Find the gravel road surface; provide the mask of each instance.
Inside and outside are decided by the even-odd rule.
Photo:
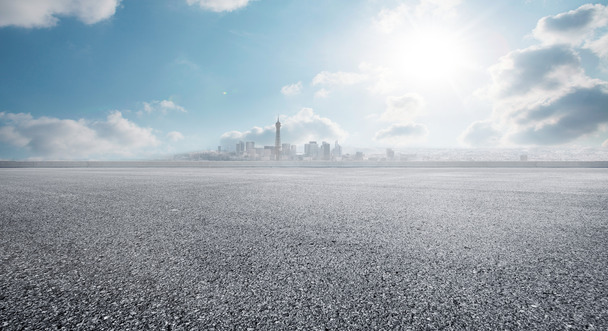
[[[180,169],[0,169],[0,330],[80,329],[91,330],[303,329],[504,330],[608,330],[608,169],[324,169],[296,168]]]

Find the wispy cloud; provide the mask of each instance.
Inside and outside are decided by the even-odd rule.
[[[15,1],[7,0],[5,1],[0,1],[0,27],[9,26],[14,26],[28,28],[39,28],[55,26],[59,21],[59,17],[72,16],[86,24],[93,24],[108,19],[114,15],[120,0],[73,0],[69,1],[63,0],[19,0]]]
[[[401,146],[424,140],[429,134],[428,128],[424,124],[413,123],[398,124],[394,124],[385,129],[378,131],[373,139],[394,145]]]
[[[320,88],[322,89],[316,91],[314,95],[315,98],[320,98],[320,99],[329,97],[330,93],[330,91],[324,88]]]
[[[326,141],[344,140],[349,134],[339,126],[340,125],[328,118],[319,116],[310,108],[303,108],[295,115],[282,118],[281,139],[284,142],[294,144],[302,144],[312,140],[319,141],[325,140]],[[264,127],[255,127],[246,131],[232,131],[224,133],[220,138],[223,146],[232,145],[239,141],[254,141],[258,144],[263,144],[274,145],[275,133],[275,125],[269,125]]]
[[[303,87],[301,81],[298,82],[293,84],[283,86],[281,89],[281,93],[284,95],[289,96],[300,94]]]
[[[457,16],[457,12],[456,8],[460,5],[461,0],[422,0],[415,6],[411,7],[404,3],[400,4],[392,9],[382,9],[376,16],[373,21],[377,29],[388,34],[400,29],[404,26],[408,27],[417,25],[418,21],[431,19],[444,20],[448,20]]]
[[[408,93],[401,96],[389,96],[386,101],[387,107],[385,111],[380,116],[380,120],[388,122],[395,122],[402,123],[411,121],[420,114],[421,114],[425,103],[423,98],[419,94],[413,93]]]
[[[372,116],[381,122],[393,123],[387,128],[377,131],[373,139],[377,141],[394,145],[403,146],[415,142],[423,141],[429,134],[429,129],[423,124],[413,122],[423,111],[425,104],[424,99],[419,94],[413,93],[407,93],[400,96],[388,96],[386,99],[386,110],[379,116]]]
[[[198,4],[202,9],[208,10],[216,12],[222,12],[226,11],[229,12],[245,7],[251,0],[187,0],[187,3],[190,5]]]
[[[143,128],[123,117],[121,112],[112,110],[104,121],[95,121],[63,119],[45,116],[36,118],[29,114],[20,113],[16,114],[4,112],[0,113],[0,141],[29,151],[33,156],[52,159],[79,159],[92,157],[103,158],[115,156],[126,157],[132,157],[147,148],[157,146],[160,142],[150,128]]]
[[[176,142],[184,139],[185,138],[182,133],[181,133],[177,131],[171,131],[166,135],[168,139],[172,142]]]
[[[188,111],[183,107],[178,105],[171,100],[167,100],[155,101],[157,100],[149,102],[143,102],[143,111],[139,111],[137,115],[142,115],[144,112],[148,114],[155,112],[158,112],[162,114],[166,114],[171,111],[175,111],[185,113]]]
[[[312,86],[321,85],[328,85],[332,86],[339,85],[352,85],[357,84],[366,80],[368,76],[360,73],[348,72],[336,72],[322,71],[315,76],[312,81]]]

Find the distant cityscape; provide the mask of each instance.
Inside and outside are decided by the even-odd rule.
[[[275,144],[259,146],[255,141],[239,141],[233,146],[218,146],[216,150],[201,151],[177,154],[172,156],[173,160],[206,161],[311,161],[343,162],[356,161],[385,162],[427,161],[570,161],[608,161],[608,148],[559,148],[553,147],[485,148],[408,148],[396,152],[394,148],[379,149],[363,149],[349,153],[344,153],[341,145],[336,140],[332,145],[325,141],[310,141],[304,144],[304,150],[300,152],[295,144],[281,142],[281,124],[278,118],[276,123]]]

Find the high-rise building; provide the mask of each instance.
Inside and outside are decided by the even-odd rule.
[[[340,145],[339,146],[338,141],[335,141],[334,149],[332,150],[332,154],[334,158],[340,158],[342,155],[342,149]]]
[[[291,145],[291,153],[290,153],[292,157],[296,157],[297,155],[297,146],[295,145]]]
[[[390,160],[392,160],[393,159],[395,154],[394,150],[393,150],[389,148],[387,148],[386,151],[386,158]]]
[[[255,142],[251,141],[247,141],[246,144],[245,150],[247,154],[251,159],[255,158],[256,155]]]
[[[313,159],[317,159],[319,150],[318,145],[316,141],[311,141],[307,144],[305,144],[305,156],[310,157]]]
[[[245,150],[245,143],[243,141],[239,141],[236,145],[236,155],[238,156],[242,156],[244,154]]]
[[[281,124],[279,120],[279,117],[277,117],[277,121],[275,124],[276,129],[275,142],[275,148],[274,150],[277,162],[279,159],[280,161],[281,151],[281,147],[280,130]]]
[[[291,150],[290,146],[292,146],[288,143],[283,143],[281,147],[281,152],[284,157],[289,158],[291,157]]]
[[[330,160],[330,144],[324,141],[323,141],[321,145],[320,152],[320,159],[325,160]]]

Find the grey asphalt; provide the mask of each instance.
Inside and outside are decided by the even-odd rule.
[[[0,330],[81,329],[100,330],[295,329],[530,330],[607,330],[608,322],[608,169],[312,169],[308,168],[204,169],[0,169]]]

